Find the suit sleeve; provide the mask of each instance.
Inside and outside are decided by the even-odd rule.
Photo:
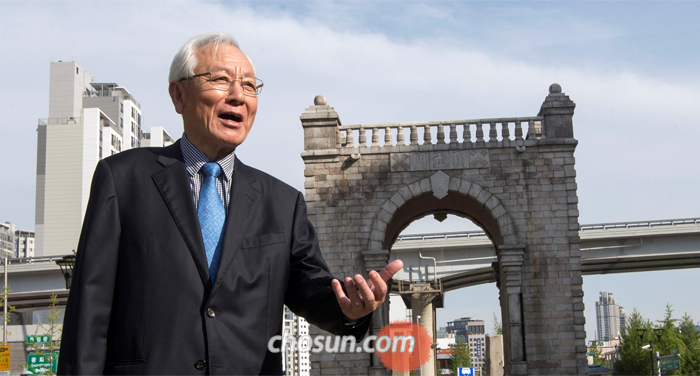
[[[344,316],[333,291],[331,282],[334,278],[321,254],[315,229],[308,219],[306,206],[303,196],[298,193],[293,227],[292,240],[290,281],[284,303],[295,313],[303,317],[309,322],[329,332],[339,335],[352,335],[360,339],[364,336],[370,324],[371,314],[361,319],[353,326],[346,326],[343,318]]]
[[[104,371],[107,341],[114,289],[121,228],[117,196],[112,173],[107,163],[103,160],[98,163],[93,178],[90,195],[78,246],[71,288],[65,312],[58,368],[58,374],[102,374]]]

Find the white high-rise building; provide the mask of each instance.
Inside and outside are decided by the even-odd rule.
[[[76,249],[84,214],[86,209],[93,172],[99,160],[128,149],[139,147],[142,138],[140,105],[126,89],[114,83],[95,83],[92,75],[73,62],[58,61],[50,64],[49,114],[47,119],[40,119],[38,128],[35,233],[35,256],[68,255]]]
[[[30,231],[16,230],[15,233],[15,244],[16,254],[15,256],[19,258],[34,257],[35,253],[35,233]]]
[[[620,327],[620,332],[621,334],[625,332],[626,332],[628,325],[629,319],[627,314],[622,306],[619,307]]]
[[[7,257],[11,258],[16,256],[14,244],[15,244],[15,225],[8,222],[0,223],[0,257]],[[3,251],[8,251],[11,253],[6,253]]]
[[[471,317],[465,317],[447,323],[446,333],[455,338],[454,343],[461,341],[469,345],[472,367],[480,369],[484,367],[485,357],[485,322]]]
[[[621,327],[620,306],[613,296],[613,294],[608,292],[600,292],[600,299],[595,303],[596,311],[596,317],[598,340],[601,341],[608,341],[619,336]]]
[[[174,143],[175,141],[165,130],[163,127],[151,127],[150,132],[142,132],[141,137],[141,147],[158,146],[156,147],[168,146]]]
[[[311,367],[310,362],[310,351],[299,351],[296,341],[305,336],[309,336],[309,324],[304,318],[296,315],[284,305],[283,328],[283,337],[294,337],[295,341],[282,341],[286,345],[282,350],[284,371],[286,376],[309,376]],[[291,346],[286,346],[287,343]]]

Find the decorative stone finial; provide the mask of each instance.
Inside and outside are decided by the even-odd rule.
[[[549,92],[550,94],[561,93],[562,91],[562,89],[560,85],[556,83],[553,83],[549,88]]]
[[[321,95],[317,95],[314,99],[314,105],[326,105],[327,103],[325,96]]]

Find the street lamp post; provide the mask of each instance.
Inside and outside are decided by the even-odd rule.
[[[3,250],[4,268],[4,277],[3,300],[3,343],[7,344],[7,323],[8,305],[8,301],[7,303],[8,297],[7,291],[8,281],[7,270],[8,262],[7,264],[8,255],[13,255],[13,252],[9,250]]]
[[[661,338],[663,333],[663,329],[659,328],[653,329],[653,334],[656,334],[657,340],[652,339],[645,341],[644,337],[648,329],[640,328],[636,330],[641,342],[648,342],[650,346],[651,365],[652,369],[652,376],[655,376],[655,368],[653,343],[657,343],[661,341]]]
[[[59,260],[54,261],[60,268],[64,277],[66,284],[66,289],[70,289],[72,280],[73,268],[75,263],[76,255],[68,255],[63,257]]]

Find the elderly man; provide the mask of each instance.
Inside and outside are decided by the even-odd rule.
[[[387,291],[386,281],[402,266],[398,260],[379,272],[371,272],[367,282],[360,274],[340,282],[332,277],[323,259],[301,193],[274,178],[242,163],[234,155],[235,148],[244,142],[254,122],[261,85],[252,64],[230,36],[212,33],[194,37],[179,50],[171,65],[169,92],[176,111],[183,116],[184,136],[170,147],[134,149],[98,162],[80,239],[71,291],[66,309],[59,365],[60,374],[281,374],[281,354],[267,351],[268,340],[281,332],[283,304],[315,325],[334,333],[362,336],[368,328],[370,314],[384,301]]]

